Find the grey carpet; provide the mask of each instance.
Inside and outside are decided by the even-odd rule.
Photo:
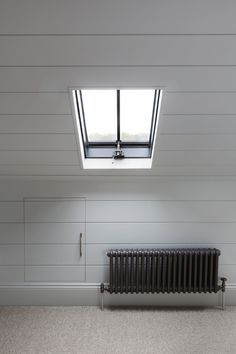
[[[106,309],[102,313],[98,307],[0,307],[0,354],[12,353],[27,354],[106,354],[171,354],[189,354],[193,353],[210,354],[236,353],[236,307],[228,307],[224,312],[218,309],[182,308],[116,308]]]

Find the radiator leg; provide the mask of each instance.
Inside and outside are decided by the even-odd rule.
[[[225,310],[225,292],[223,291],[221,291],[221,309],[224,310]]]
[[[221,278],[220,278],[222,282],[221,289],[221,309],[224,310],[225,310],[225,292],[226,288],[225,284],[227,280],[227,279],[223,277]]]
[[[101,293],[101,311],[105,310],[104,309],[104,293]]]
[[[105,310],[104,309],[104,294],[105,288],[103,283],[102,283],[100,288],[101,298],[101,311]]]

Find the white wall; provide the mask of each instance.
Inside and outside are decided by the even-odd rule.
[[[0,304],[7,304],[41,304],[65,303],[74,304],[98,303],[96,286],[102,281],[108,281],[107,272],[108,268],[105,253],[107,249],[117,247],[158,247],[207,246],[220,248],[221,253],[219,274],[228,278],[228,303],[236,303],[236,296],[234,292],[236,285],[236,180],[228,178],[191,178],[187,179],[159,178],[131,178],[126,177],[103,180],[95,179],[75,181],[1,181],[0,190]],[[24,246],[25,234],[23,199],[36,197],[86,197],[86,276],[82,284],[29,283],[32,268],[24,266],[26,259],[26,249],[29,245]],[[80,288],[83,293],[94,288],[91,297],[82,295],[76,301],[72,289]],[[193,303],[212,302],[209,296],[194,298],[187,294]],[[47,292],[39,297],[39,293],[43,289],[51,292],[53,286],[53,296]],[[69,291],[66,301],[64,295],[59,292],[63,291]],[[167,299],[174,298],[168,295],[160,299]],[[210,295],[217,302],[218,296]],[[175,298],[172,303],[178,302],[180,298]],[[187,304],[186,296],[181,297]],[[72,272],[76,265],[71,265]],[[39,251],[44,253],[41,245]]]

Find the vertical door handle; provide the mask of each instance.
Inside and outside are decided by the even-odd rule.
[[[82,233],[80,233],[80,257],[82,257]]]

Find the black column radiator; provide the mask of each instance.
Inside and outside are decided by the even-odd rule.
[[[218,270],[220,250],[213,248],[193,248],[191,249],[184,248],[180,249],[155,249],[137,250],[133,249],[125,250],[111,250],[106,254],[109,258],[109,283],[106,287],[102,282],[101,287],[101,293],[107,290],[110,294],[127,293],[195,293],[215,293],[221,290],[225,293],[225,286],[226,278],[221,278],[221,285],[218,284]]]

